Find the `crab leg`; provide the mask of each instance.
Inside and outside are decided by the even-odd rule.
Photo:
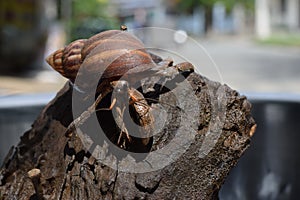
[[[109,93],[112,92],[113,88],[109,86],[107,87],[103,87],[103,84],[102,86],[104,89],[102,93],[100,93],[94,103],[85,111],[78,117],[71,122],[67,128],[66,133],[65,131],[65,136],[67,137],[71,137],[72,135],[76,130],[76,128],[83,124],[91,115],[92,114],[96,111],[96,108],[103,98],[104,97]],[[112,107],[111,105],[110,107]]]

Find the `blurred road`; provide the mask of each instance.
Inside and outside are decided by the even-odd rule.
[[[300,47],[284,47],[260,45],[248,39],[243,39],[235,37],[224,37],[220,38],[212,37],[214,38],[196,39],[198,43],[204,47],[216,64],[220,73],[219,74],[208,57],[199,51],[199,47],[190,47],[182,49],[184,55],[189,55],[192,59],[193,63],[199,67],[199,72],[208,78],[225,83],[234,89],[243,92],[287,93],[300,94]],[[24,78],[20,78],[4,76],[0,76],[0,95],[20,93],[55,92],[64,84],[65,80],[61,76],[48,67],[30,77]]]
[[[219,68],[224,82],[233,88],[240,91],[249,92],[285,93],[292,93],[300,94],[300,47],[284,47],[260,45],[249,40],[246,40],[234,38],[223,38],[218,40],[218,39],[203,41],[204,42],[199,41],[207,50]]]

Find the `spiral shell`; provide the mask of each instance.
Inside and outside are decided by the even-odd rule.
[[[46,60],[51,67],[65,77],[69,79],[70,79],[73,83],[75,79],[80,66],[82,62],[82,56],[81,52],[84,45],[86,41],[85,39],[81,39],[73,42],[64,48],[59,49],[46,58]]]
[[[106,79],[117,80],[125,74],[131,74],[132,73],[137,74],[153,68],[155,65],[151,57],[146,51],[142,42],[131,34],[130,33],[118,30],[111,30],[109,31],[105,31],[95,35],[88,39],[83,39],[77,40],[71,43],[64,48],[57,50],[46,59],[51,67],[65,77],[74,82],[80,68],[80,73],[83,73],[92,75],[102,73],[101,79]]]

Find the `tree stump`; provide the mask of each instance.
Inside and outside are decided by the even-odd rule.
[[[66,138],[64,132],[73,119],[72,112],[72,86],[67,83],[50,103],[46,106],[33,124],[32,129],[24,133],[19,144],[11,149],[2,166],[0,176],[0,199],[133,199],[218,199],[218,192],[230,170],[235,166],[239,158],[248,147],[256,126],[251,114],[251,105],[247,99],[225,85],[211,81],[197,73],[191,73],[186,79],[172,86],[172,89],[162,92],[149,92],[147,97],[158,99],[152,104],[157,125],[161,127],[160,131],[153,136],[153,144],[150,152],[141,154],[133,153],[114,154],[112,147],[120,149],[112,143],[108,141],[108,137],[100,137],[91,145],[86,145],[81,137]],[[105,120],[108,111],[102,111],[102,119]],[[29,176],[28,172],[33,169],[38,174]],[[165,119],[164,124],[160,124],[160,119]],[[183,84],[189,84],[188,88]]]

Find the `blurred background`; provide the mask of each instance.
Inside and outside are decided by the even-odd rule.
[[[23,93],[39,93],[56,92],[65,81],[45,63],[45,57],[55,50],[76,39],[85,38],[102,31],[110,29],[118,29],[121,24],[125,24],[131,29],[146,27],[161,27],[184,31],[203,46],[215,61],[220,71],[224,82],[235,89],[248,92],[295,93],[299,94],[300,54],[300,0],[158,0],[91,0],[87,1],[73,0],[45,0],[41,1],[35,0],[0,0],[0,95],[7,95]],[[209,69],[202,73],[214,80]],[[185,53],[198,51],[192,47]],[[207,66],[204,60],[196,65]],[[151,36],[139,35],[142,40]]]
[[[130,30],[148,27],[160,27],[174,30],[183,35],[187,34],[203,48],[196,45],[181,46],[186,39],[170,35],[167,40],[157,33],[138,31],[137,36],[148,45],[161,44],[164,49],[174,48],[193,61],[200,73],[209,78],[224,83],[248,96],[253,105],[253,114],[259,126],[249,149],[233,171],[225,184],[221,193],[222,199],[298,199],[300,158],[296,155],[300,150],[299,142],[300,96],[300,0],[110,0],[41,0],[0,0],[0,165],[12,145],[17,143],[23,132],[29,128],[40,111],[67,81],[45,63],[45,57],[57,49],[78,38],[87,38],[99,32],[110,29],[119,29],[120,24],[126,24]],[[191,42],[185,44],[196,44]]]

